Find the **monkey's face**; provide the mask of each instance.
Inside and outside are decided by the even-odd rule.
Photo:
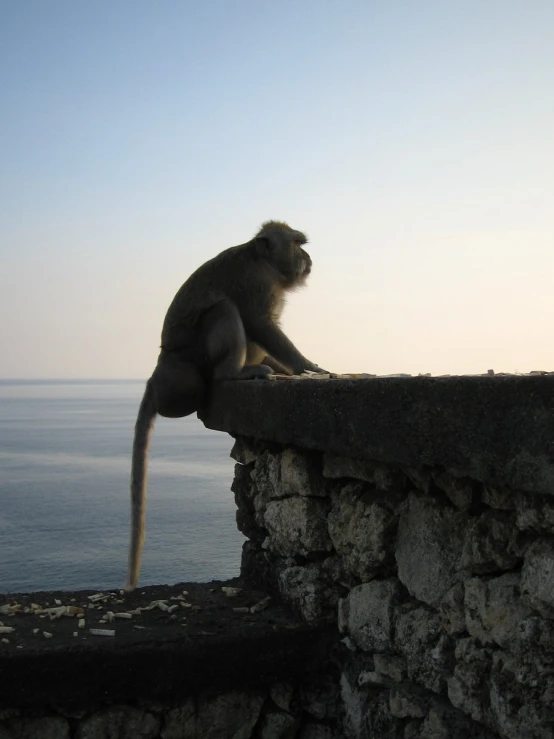
[[[258,253],[266,259],[277,272],[283,285],[287,289],[302,285],[310,273],[312,262],[310,257],[303,247],[307,240],[303,233],[294,231],[285,232],[273,228],[269,233],[265,233],[257,237],[256,246]]]
[[[279,273],[283,280],[285,286],[290,287],[303,284],[310,273],[312,264],[310,256],[302,247],[299,243],[289,241],[273,249],[269,260]]]

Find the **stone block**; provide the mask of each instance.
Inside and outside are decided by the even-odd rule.
[[[404,658],[399,656],[384,654],[374,654],[374,662],[375,668],[379,673],[388,677],[396,682],[401,682],[406,679],[407,671],[406,662]]]
[[[324,501],[312,498],[296,497],[268,501],[263,518],[263,523],[271,538],[274,551],[283,556],[292,556],[297,555],[308,556],[315,553],[327,552],[333,549],[327,528],[327,513],[328,507]]]
[[[448,690],[448,697],[453,706],[459,709],[474,720],[483,723],[488,715],[488,698],[487,679],[491,669],[492,659],[490,650],[483,649],[475,639],[471,638],[459,639],[455,649],[455,663],[453,675],[447,680]]]
[[[368,488],[361,483],[354,483],[346,485],[332,495],[332,504],[328,519],[328,528],[331,540],[337,553],[342,556],[345,569],[353,575],[363,581],[371,579],[379,572],[385,562],[392,560],[397,518],[381,501],[365,494]]]
[[[428,713],[429,699],[427,696],[423,696],[421,692],[411,689],[407,686],[394,686],[389,693],[389,708],[392,716],[399,718],[422,718]]]
[[[462,553],[461,564],[465,571],[469,573],[480,574],[511,570],[521,561],[512,545],[516,527],[515,514],[506,511],[488,510],[471,523]]]
[[[460,579],[460,559],[469,522],[467,514],[440,505],[432,498],[411,494],[407,505],[400,517],[396,549],[399,579],[407,588],[412,596],[432,606],[437,606],[448,590]]]
[[[520,592],[521,578],[519,572],[505,574],[493,579],[486,580],[479,578],[471,578],[465,581],[465,599],[464,599],[467,629],[470,634],[480,640],[482,644],[496,644],[507,648],[517,637],[519,622],[530,614],[530,609],[522,600]]]
[[[286,449],[282,453],[262,452],[258,457],[252,475],[259,493],[267,500],[283,498],[293,496],[302,496],[325,497],[327,493],[325,482],[320,470],[319,456],[312,454],[304,454],[293,449]]]
[[[520,530],[527,531],[529,530],[554,535],[554,500],[551,495],[545,496],[526,494],[518,494],[516,508],[517,518],[517,525]]]
[[[519,495],[516,491],[508,488],[501,488],[485,484],[482,489],[481,498],[483,503],[494,509],[505,510],[509,511],[515,509]]]
[[[450,664],[452,660],[453,645],[442,629],[439,614],[423,607],[411,608],[401,606],[396,613],[395,647],[404,656],[407,666],[408,677],[419,684],[436,693],[441,693],[446,687],[446,680],[450,675]]]
[[[250,440],[245,437],[237,437],[231,450],[230,454],[231,458],[235,459],[239,464],[248,465],[256,461],[258,454],[255,442]]]
[[[277,490],[280,497],[296,495],[305,496],[325,497],[327,493],[325,482],[321,473],[319,457],[302,454],[293,449],[286,449],[281,456],[280,483]]]
[[[449,634],[453,636],[459,635],[466,630],[464,599],[464,587],[463,582],[459,582],[446,592],[439,605],[439,612],[443,628]]]
[[[346,598],[339,600],[339,630],[349,635],[357,647],[363,650],[373,652],[385,652],[392,649],[393,622],[393,608],[399,597],[400,590],[397,579],[391,579],[380,581],[374,581],[360,585],[352,589]]]
[[[554,739],[554,727],[552,703],[554,688],[551,665],[547,674],[541,674],[533,663],[526,665],[502,652],[494,654],[492,668],[488,682],[490,706],[488,723],[503,737],[510,739]]]
[[[329,582],[321,565],[317,563],[305,566],[289,566],[280,571],[278,577],[279,590],[284,600],[288,603],[309,623],[313,623],[322,619],[329,620],[336,618],[336,609],[339,598],[339,591]]]
[[[554,618],[554,542],[550,540],[541,540],[532,544],[526,552],[522,572],[522,591],[527,602],[545,618]]]

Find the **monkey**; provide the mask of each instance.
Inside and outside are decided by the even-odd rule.
[[[272,373],[299,374],[307,370],[318,373],[326,371],[302,355],[281,329],[279,323],[287,293],[304,285],[312,267],[311,258],[303,247],[308,242],[305,234],[280,221],[265,221],[252,240],[225,250],[199,267],[179,289],[169,307],[162,328],[160,352],[156,367],[147,382],[136,420],[132,453],[131,476],[131,533],[126,590],[131,592],[137,585],[144,541],[147,489],[147,467],[149,443],[157,415],[170,418],[184,417],[202,408],[212,383],[227,380],[265,379]]]

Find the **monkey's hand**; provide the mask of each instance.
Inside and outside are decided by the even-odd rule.
[[[309,372],[317,374],[330,374],[328,370],[324,369],[308,360],[306,360],[304,367],[302,371],[305,372]]]

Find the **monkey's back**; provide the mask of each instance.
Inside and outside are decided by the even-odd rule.
[[[224,250],[194,271],[179,289],[169,307],[162,327],[161,348],[167,352],[193,350],[196,344],[197,328],[202,315],[209,309],[222,300],[229,299],[235,303],[241,312],[253,298],[258,306],[262,303],[266,303],[265,310],[270,314],[277,298],[274,284],[266,264],[257,258],[253,245],[250,242]]]

